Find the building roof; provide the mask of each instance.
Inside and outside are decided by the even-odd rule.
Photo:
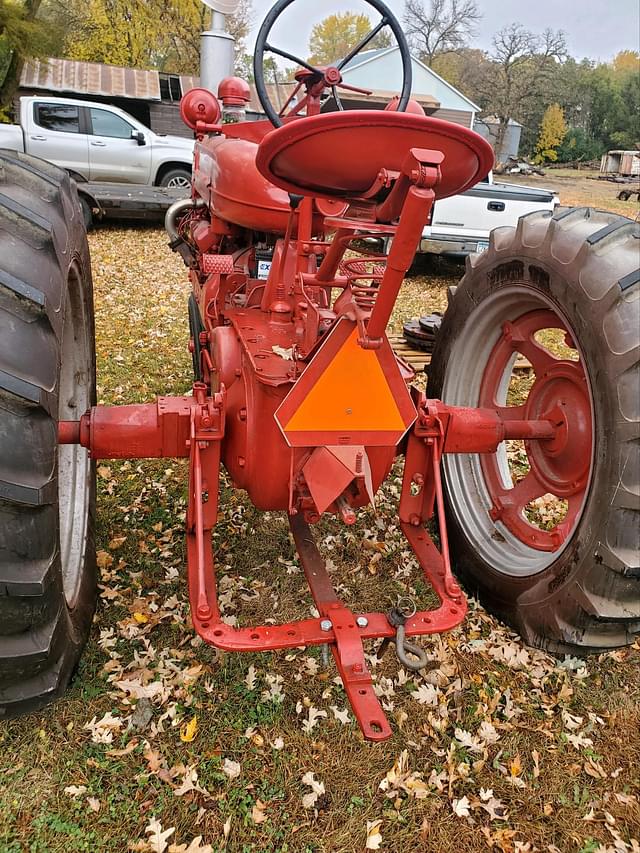
[[[368,63],[373,62],[391,53],[399,50],[399,45],[393,45],[387,48],[376,49],[362,52],[359,54],[345,66],[343,70],[348,71],[356,69]],[[442,84],[469,105],[471,111],[476,112],[480,112],[480,107],[473,102],[455,87],[439,75],[432,69],[412,54],[412,61],[419,66],[428,74],[435,78]]]
[[[97,63],[50,58],[45,60],[31,60],[26,62],[21,75],[20,86],[24,88],[32,88],[63,93],[71,93],[96,96],[132,98],[161,101],[159,75],[157,71],[144,70],[114,66]]]

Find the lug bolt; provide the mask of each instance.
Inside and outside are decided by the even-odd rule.
[[[364,616],[358,616],[356,620],[356,623],[359,628],[366,628],[368,625],[368,619]]]
[[[323,619],[322,621],[321,619],[320,626],[321,630],[327,632],[331,630],[333,626],[331,620],[327,619]]]

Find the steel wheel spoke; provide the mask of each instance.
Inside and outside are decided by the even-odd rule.
[[[376,27],[373,28],[338,64],[337,67],[340,71],[345,66],[389,23],[387,18],[383,17]]]
[[[322,76],[322,72],[317,68],[300,58],[283,50],[274,47],[267,43],[264,48],[264,50],[273,53],[291,61],[302,67],[303,67],[312,72]]]
[[[534,371],[538,377],[559,361],[549,350],[539,344],[531,337],[522,341],[514,342],[515,349],[527,358],[533,367]]]
[[[530,502],[546,493],[545,487],[541,484],[533,473],[531,471],[511,489],[506,489],[500,490],[499,496],[499,500],[506,510],[512,513],[520,514]]]
[[[336,86],[332,86],[331,89],[334,98],[339,111],[344,111],[344,107],[341,100],[338,92]]]
[[[374,94],[372,90],[354,86],[345,83],[342,81],[336,85],[345,90],[365,95],[369,95]]]

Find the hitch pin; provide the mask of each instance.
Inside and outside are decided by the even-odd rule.
[[[387,614],[388,621],[396,630],[395,644],[397,657],[402,665],[410,671],[418,671],[426,667],[429,661],[424,649],[406,639],[405,630],[406,620],[416,614],[416,606],[412,599],[405,597],[399,599],[397,604]],[[377,655],[380,659],[390,639],[386,638],[381,645]],[[407,653],[411,654],[414,659],[409,658]]]

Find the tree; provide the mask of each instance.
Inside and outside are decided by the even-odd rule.
[[[309,44],[309,62],[315,65],[329,65],[346,56],[373,28],[368,15],[346,12],[330,15],[312,28]],[[364,49],[372,49],[389,47],[392,42],[390,33],[383,30],[374,37]]]
[[[157,3],[143,0],[72,0],[67,4],[67,14],[70,19],[69,34],[64,48],[67,58],[131,67],[148,68],[154,64],[154,54],[160,48],[166,25],[159,13]]]
[[[599,159],[604,151],[604,147],[600,141],[594,139],[590,136],[581,128],[570,128],[567,133],[563,141],[557,149],[557,162],[566,163],[586,162]]]
[[[56,47],[59,37],[58,30],[38,17],[43,0],[0,0],[0,113],[5,115],[11,104],[18,87],[20,76],[26,60],[31,57],[47,56]]]
[[[555,32],[549,29],[538,35],[526,30],[520,24],[511,24],[497,33],[493,41],[493,51],[477,85],[477,96],[483,108],[483,112],[497,115],[499,125],[495,143],[496,152],[501,152],[507,131],[510,117],[526,125],[537,126],[539,120],[531,123],[532,113],[541,115],[540,104],[544,104],[550,90],[553,77],[559,62],[566,54],[565,36],[561,31]]]
[[[411,44],[418,52],[419,58],[429,66],[433,66],[435,58],[441,55],[460,51],[475,32],[476,24],[482,17],[475,0],[430,0],[427,8],[421,0],[407,0],[404,20],[407,36]]]
[[[640,74],[640,52],[629,50],[622,50],[614,58],[612,63],[614,72],[624,74],[632,73],[636,75]]]
[[[161,69],[182,73],[197,74],[199,70],[200,58],[200,33],[209,28],[211,12],[200,0],[171,0],[166,5],[160,0],[154,0],[164,7],[163,17],[167,22],[164,53],[161,62]],[[241,0],[235,15],[227,16],[226,25],[227,31],[235,38],[236,62],[236,73],[246,78],[246,71],[250,64],[245,42],[253,21],[253,10],[251,0]]]
[[[150,68],[177,73],[197,74],[199,69],[200,47],[200,33],[209,27],[211,11],[199,0],[92,0],[54,0],[58,5],[59,15],[66,15],[68,36],[64,50],[67,58],[133,67]],[[236,54],[241,57],[245,53],[244,41],[251,25],[252,8],[250,0],[242,0],[236,14],[227,18],[227,30],[236,38]]]
[[[563,111],[559,104],[554,103],[547,108],[541,123],[534,162],[539,163],[543,163],[547,161],[557,161],[557,148],[560,146],[567,134],[567,126],[565,122]]]
[[[432,69],[473,101],[478,97],[478,81],[482,79],[485,67],[489,61],[484,51],[479,49],[466,47],[454,53],[440,53],[434,59]]]

